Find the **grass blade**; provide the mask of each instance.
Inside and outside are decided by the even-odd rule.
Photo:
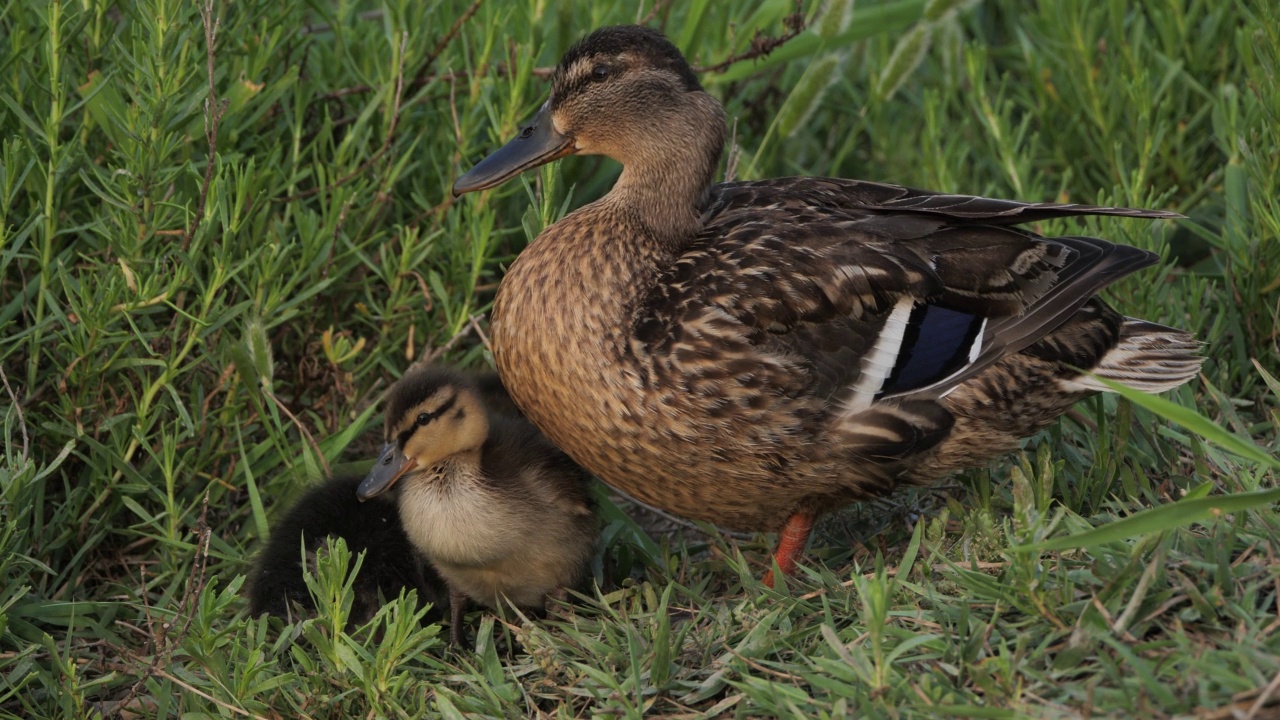
[[[1118,521],[1067,536],[1024,545],[1012,546],[1013,552],[1022,553],[1092,547],[1133,537],[1158,532],[1199,522],[1231,513],[1236,513],[1280,502],[1280,487],[1267,490],[1210,497],[1183,499],[1171,504],[1142,511]]]

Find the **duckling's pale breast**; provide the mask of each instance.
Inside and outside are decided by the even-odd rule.
[[[406,480],[399,499],[401,520],[413,546],[423,553],[450,586],[477,601],[493,607],[501,596],[522,607],[541,607],[545,596],[559,587],[576,585],[594,550],[594,535],[580,531],[582,515],[563,507],[532,477],[509,478],[510,484],[499,487],[480,475],[477,466],[448,461]]]
[[[711,307],[703,320],[683,328],[690,341],[658,358],[634,333],[638,314],[661,272],[676,259],[639,241],[624,217],[599,202],[582,208],[545,231],[519,256],[502,281],[493,313],[492,334],[496,364],[505,387],[534,424],[573,459],[611,485],[644,502],[686,517],[747,529],[776,529],[807,498],[845,492],[853,483],[832,482],[830,467],[818,468],[811,460],[812,429],[802,419],[813,410],[803,398],[778,393],[765,376],[786,374],[785,360],[763,354],[748,344],[698,335],[723,330]],[[734,374],[725,368],[747,368]]]
[[[401,519],[412,544],[431,559],[444,558],[456,563],[477,565],[492,562],[501,557],[520,541],[521,528],[510,523],[495,522],[495,514],[501,516],[503,508],[481,484],[478,468],[446,462],[406,479],[399,501]]]

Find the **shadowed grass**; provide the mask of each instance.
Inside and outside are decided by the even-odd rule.
[[[702,77],[734,122],[737,177],[827,173],[996,196],[1169,208],[1191,217],[1178,223],[1095,218],[1037,223],[1040,233],[1090,233],[1160,252],[1165,262],[1107,291],[1122,312],[1194,331],[1209,355],[1201,379],[1154,402],[1111,395],[1090,400],[1008,460],[931,489],[906,491],[826,520],[800,575],[774,591],[758,584],[771,538],[709,535],[606,503],[606,569],[620,581],[543,621],[475,614],[476,653],[448,651],[410,599],[393,600],[365,627],[344,634],[352,557],[339,545],[326,555],[313,582],[321,612],[293,626],[245,617],[240,591],[250,556],[284,505],[327,468],[364,467],[376,449],[379,394],[412,360],[435,355],[472,367],[488,362],[479,329],[505,267],[540,229],[609,188],[618,166],[600,158],[571,159],[490,193],[453,200],[453,177],[513,134],[545,96],[545,71],[572,41],[596,25],[641,20],[663,27],[702,68],[748,53],[755,33],[784,36],[789,0],[666,3],[572,2],[196,3],[178,0],[12,1],[0,9],[0,426],[0,714],[11,717],[151,717],[686,716],[1229,717],[1280,705],[1280,524],[1275,511],[1280,301],[1280,11],[1252,2],[803,2],[808,28],[764,58],[740,60]]]

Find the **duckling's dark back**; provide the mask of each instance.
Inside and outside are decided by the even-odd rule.
[[[483,403],[491,417],[495,415],[508,417],[523,418],[523,414],[511,398],[496,372],[492,371],[474,373],[473,379]]]
[[[363,623],[377,613],[379,591],[385,598],[394,598],[406,589],[416,590],[419,601],[428,601],[440,608],[447,596],[443,582],[431,567],[417,555],[404,531],[395,501],[389,497],[375,498],[361,504],[356,498],[356,489],[363,478],[357,476],[340,476],[328,479],[306,492],[273,527],[269,540],[256,559],[247,591],[252,615],[271,614],[287,617],[290,601],[295,601],[308,610],[315,608],[303,578],[301,554],[304,542],[308,556],[324,545],[326,537],[342,537],[353,556],[364,550],[365,556],[354,586],[355,598],[351,614],[351,625]]]
[[[530,469],[537,469],[540,480],[552,485],[561,499],[582,504],[593,512],[595,505],[589,491],[590,475],[552,443],[528,421],[521,416],[512,416],[491,412],[489,418],[491,429],[482,451],[482,471],[485,476],[497,480],[509,480]]]

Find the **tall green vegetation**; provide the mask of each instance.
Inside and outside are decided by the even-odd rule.
[[[390,717],[547,714],[662,714],[1049,717],[1085,712],[1141,717],[1268,707],[1280,664],[1276,574],[1280,523],[1265,504],[1276,481],[1280,248],[1280,14],[1270,2],[833,0],[796,7],[786,0],[652,3],[464,0],[282,3],[270,0],[12,0],[0,4],[0,420],[0,712],[15,717]],[[484,364],[483,319],[504,268],[539,229],[608,188],[618,168],[602,158],[572,159],[499,190],[454,201],[449,191],[454,176],[510,135],[546,95],[546,71],[572,40],[598,25],[641,20],[667,29],[730,111],[737,177],[829,173],[976,194],[1171,208],[1192,219],[1155,224],[1117,219],[1041,223],[1040,232],[1085,232],[1160,251],[1167,263],[1123,282],[1109,294],[1125,312],[1194,330],[1207,344],[1204,376],[1154,407],[1114,396],[1092,400],[1008,461],[944,486],[852,510],[826,526],[807,572],[778,594],[756,583],[769,539],[645,531],[609,504],[609,564],[636,577],[556,620],[482,619],[476,653],[448,653],[410,602],[392,602],[367,630],[344,634],[344,570],[356,560],[335,549],[316,577],[322,613],[296,626],[246,619],[238,594],[249,556],[281,506],[321,472],[372,458],[379,392],[415,358],[437,355],[467,365]],[[759,58],[757,35],[787,40]]]

